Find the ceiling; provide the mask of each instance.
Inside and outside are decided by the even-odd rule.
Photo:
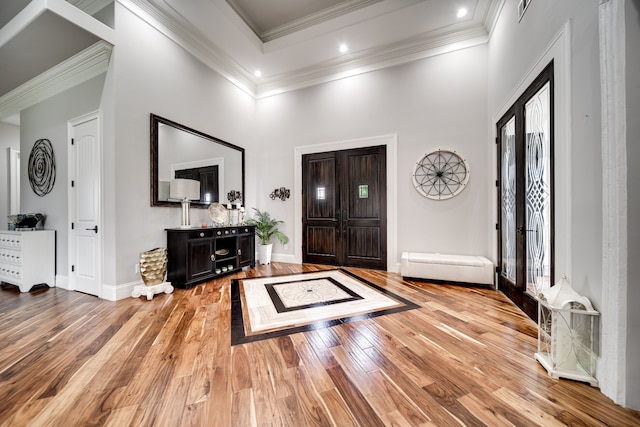
[[[487,42],[503,0],[170,0],[117,0],[123,5],[185,48],[204,63],[253,96],[258,98],[399,64]],[[13,0],[0,2],[0,108],[3,95],[96,42],[107,34],[74,12],[78,7],[98,9],[111,4],[113,0]],[[468,13],[463,17],[457,17],[459,8],[466,8]],[[338,50],[341,43],[349,47],[345,53]]]

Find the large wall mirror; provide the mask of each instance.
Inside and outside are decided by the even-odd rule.
[[[169,199],[170,180],[177,178],[186,178],[200,180],[200,199],[191,201],[191,206],[205,208],[212,203],[242,203],[244,196],[244,149],[219,139],[164,118],[151,114],[151,206],[180,206],[180,200]]]

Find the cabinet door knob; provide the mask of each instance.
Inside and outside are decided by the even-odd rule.
[[[242,255],[241,249],[238,249],[238,255]]]
[[[215,261],[215,256],[213,253],[210,257],[210,258],[212,262]]]

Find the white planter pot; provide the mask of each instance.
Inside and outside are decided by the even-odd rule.
[[[269,264],[271,260],[271,256],[273,245],[274,244],[268,244],[266,245],[258,245],[258,262],[261,264]]]

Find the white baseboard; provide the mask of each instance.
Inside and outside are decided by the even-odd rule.
[[[272,253],[272,261],[276,262],[289,263],[296,263],[295,256],[296,255],[290,254],[284,254]],[[256,264],[257,262],[257,256],[256,258]]]
[[[143,284],[143,280],[139,280],[117,285],[103,283],[99,298],[111,301],[115,301],[130,297],[134,287]],[[73,291],[70,287],[68,276],[56,275],[55,282],[55,286],[62,289]]]
[[[101,298],[111,301],[115,301],[131,297],[132,291],[135,286],[144,284],[142,280],[138,280],[118,285],[103,284],[102,289]]]
[[[55,277],[55,287],[58,287],[62,289],[69,290],[70,290],[68,276],[65,276],[57,274]]]

